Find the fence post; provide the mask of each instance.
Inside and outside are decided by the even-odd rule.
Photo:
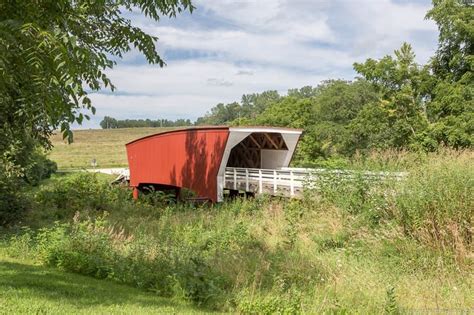
[[[290,171],[290,196],[294,196],[294,176],[293,171]]]
[[[246,190],[248,193],[249,189],[249,172],[247,168],[245,170],[245,180]]]
[[[263,170],[259,169],[259,192],[261,195],[263,191],[262,176],[262,171]]]
[[[234,168],[233,171],[233,176],[234,186],[234,190],[237,190],[237,175],[236,168]]]
[[[277,192],[277,171],[275,170],[273,170],[273,191],[275,195]]]

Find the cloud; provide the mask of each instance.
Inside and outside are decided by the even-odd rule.
[[[241,70],[240,69],[237,73],[237,75],[247,75],[251,76],[255,74],[251,71]]]
[[[430,6],[430,0],[414,2],[395,0],[361,0],[357,1],[337,0],[261,0],[196,0],[197,9],[194,13],[181,15],[174,19],[163,19],[157,24],[135,13],[131,16],[134,24],[159,37],[157,48],[168,64],[163,68],[145,64],[143,58],[135,50],[128,55],[108,74],[118,89],[114,95],[104,92],[93,94],[92,99],[100,117],[107,115],[119,118],[187,118],[194,119],[203,114],[216,104],[239,100],[242,94],[264,91],[270,89],[285,93],[288,89],[317,84],[323,80],[333,78],[352,79],[355,75],[351,65],[369,58],[380,58],[398,48],[406,41],[412,44],[417,55],[417,61],[424,64],[433,53],[436,47],[437,30],[434,22],[423,19]],[[88,125],[97,127],[97,119]]]
[[[207,84],[211,85],[222,86],[229,87],[233,85],[233,83],[229,81],[227,81],[223,79],[214,78],[211,78],[207,79]]]

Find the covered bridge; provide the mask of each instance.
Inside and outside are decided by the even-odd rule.
[[[289,190],[294,195],[293,178],[285,178],[284,169],[290,162],[302,131],[297,129],[261,127],[236,127],[221,126],[217,127],[204,127],[183,129],[164,132],[141,138],[126,144],[130,174],[130,184],[134,189],[134,198],[138,197],[139,188],[153,186],[157,189],[174,189],[179,192],[182,187],[194,191],[197,196],[214,202],[223,201],[224,189],[235,191],[239,190],[254,193],[260,193],[267,192],[277,194],[278,190],[278,182],[287,181]]]

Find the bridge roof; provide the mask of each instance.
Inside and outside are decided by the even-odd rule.
[[[303,131],[303,129],[290,128],[284,127],[253,126],[197,126],[196,126],[191,126],[193,127],[182,128],[171,130],[169,130],[153,134],[140,138],[134,140],[126,144],[127,145],[160,135],[171,134],[181,132],[190,132],[198,130],[229,130],[229,132],[235,132],[268,133],[295,134],[301,134]]]

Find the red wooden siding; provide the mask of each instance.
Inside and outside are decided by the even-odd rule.
[[[194,191],[200,197],[205,197],[217,203],[217,176],[229,133],[228,127],[188,129],[167,132],[139,139],[126,145],[130,172],[130,186],[137,187],[141,184],[157,184],[188,188]]]

